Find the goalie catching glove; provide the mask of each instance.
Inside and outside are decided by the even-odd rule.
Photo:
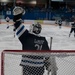
[[[22,19],[22,15],[26,14],[25,13],[25,10],[21,7],[15,7],[13,10],[13,17],[14,15],[13,20],[15,22],[20,19]]]

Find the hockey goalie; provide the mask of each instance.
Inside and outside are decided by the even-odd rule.
[[[26,29],[25,25],[22,24],[22,17],[24,13],[25,15],[25,10],[23,8],[19,7],[15,7],[13,10],[13,16],[14,16],[13,20],[14,22],[14,26],[16,30],[16,34],[18,37],[18,38],[22,45],[22,49],[25,50],[31,50],[29,51],[34,50],[49,50],[48,42],[47,42],[46,38],[40,35],[42,28],[41,24],[39,23],[35,23],[30,25],[30,29],[28,29],[30,30]],[[22,55],[22,59],[20,65],[23,69],[23,75],[43,75],[44,73],[44,68],[45,66],[48,71],[48,75],[50,71],[51,73],[52,71],[52,75],[56,75],[56,65],[54,60],[55,59],[50,57],[43,59],[45,58],[41,56],[31,55]]]

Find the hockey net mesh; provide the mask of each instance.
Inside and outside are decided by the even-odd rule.
[[[34,69],[32,69],[30,70],[34,72],[35,73],[25,74],[24,73],[22,66],[20,66],[21,61],[22,59],[22,55],[31,56],[29,55],[34,56],[35,55],[36,56],[40,56],[41,57],[42,56],[47,57],[51,57],[55,59],[56,64],[53,64],[57,67],[56,68],[57,75],[75,75],[75,51],[71,50],[73,51],[67,51],[69,50],[65,51],[59,51],[55,50],[51,51],[29,51],[15,50],[6,50],[2,52],[2,56],[1,59],[2,57],[1,63],[2,67],[1,65],[1,75],[38,75],[42,75],[42,74],[39,73],[42,72],[41,69],[35,72]],[[53,75],[51,74],[51,70],[49,74],[48,73],[48,72],[44,66],[44,68],[44,74],[43,75]],[[30,69],[31,68],[28,68],[28,72]],[[38,65],[36,68],[37,70]],[[52,59],[51,61],[53,62]],[[29,63],[31,63],[30,61]]]

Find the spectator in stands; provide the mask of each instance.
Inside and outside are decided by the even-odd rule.
[[[39,34],[40,34],[42,29],[41,24],[37,23],[35,24],[31,24],[29,32],[27,29],[26,30],[24,25],[22,25],[22,16],[24,13],[24,12],[23,8],[19,7],[15,7],[13,10],[14,19],[13,17],[14,24],[16,31],[16,33],[19,39],[22,44],[22,49],[25,50],[31,50],[29,51],[34,50],[49,50],[48,43],[45,38],[45,37],[40,36]],[[46,58],[46,61],[42,56],[31,55],[27,56],[29,55],[22,55],[22,59],[20,64],[23,68],[23,75],[43,75],[44,73],[44,68],[45,66],[44,65],[46,64],[46,69],[50,72],[52,68],[53,70],[52,71],[52,75],[56,75],[56,66],[53,66],[53,68],[49,67],[51,66],[50,59],[49,61],[50,57]],[[43,61],[45,60],[45,62]],[[48,62],[48,66],[47,64]]]

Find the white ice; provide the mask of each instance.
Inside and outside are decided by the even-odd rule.
[[[74,33],[72,33],[71,37],[69,37],[70,27],[61,26],[63,27],[60,29],[59,30],[59,26],[53,25],[42,25],[42,31],[40,35],[45,36],[49,44],[50,47],[50,37],[53,37],[52,44],[52,50],[75,50],[75,40]],[[1,52],[4,50],[21,50],[22,47],[20,46],[22,46],[17,37],[17,35],[14,39],[13,27],[11,27],[8,29],[6,29],[7,25],[5,24],[1,24],[0,27],[0,56],[1,56]],[[68,66],[70,66],[69,69],[70,67],[69,71],[68,68],[66,68],[64,69],[63,69],[62,73],[64,74],[61,75],[65,75],[65,71],[64,73],[65,70],[66,69],[67,69],[67,74],[68,75],[70,75],[70,72],[73,72],[73,75],[75,75],[75,64],[74,65],[75,62],[75,61],[72,61],[75,60],[74,57],[73,60],[72,60],[69,59],[70,62],[69,63],[71,63],[72,66],[74,66],[74,69],[72,69],[70,65]],[[29,24],[27,24],[25,25],[28,30],[29,28]],[[62,62],[58,62],[62,67],[64,63],[62,65],[61,63],[63,62],[61,61]],[[68,60],[67,63],[65,63],[64,67],[67,65],[68,65],[68,64]],[[59,65],[60,69],[59,71],[61,71],[61,67]],[[58,58],[56,58],[57,60],[58,60]],[[60,60],[61,60],[63,59],[59,59]],[[58,74],[60,75],[60,73]],[[1,60],[0,61],[1,63]],[[64,61],[66,62],[65,60]],[[1,57],[0,58],[1,59]]]

